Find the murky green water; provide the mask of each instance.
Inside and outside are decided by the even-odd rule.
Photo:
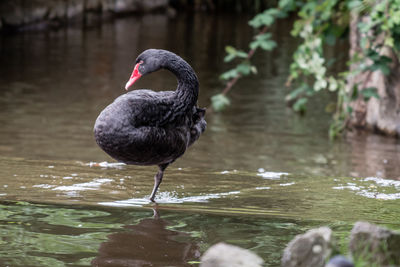
[[[288,33],[290,21],[282,21],[273,29],[280,48],[270,54],[259,54],[256,59],[259,70],[259,75],[241,80],[231,94],[232,104],[228,112],[207,115],[208,129],[194,146],[181,158],[168,168],[155,205],[147,201],[153,185],[153,178],[156,168],[118,165],[96,146],[91,129],[99,112],[117,96],[124,93],[123,88],[138,53],[149,47],[170,49],[189,61],[197,72],[201,83],[200,106],[208,106],[209,97],[223,88],[217,76],[228,67],[223,63],[224,45],[231,44],[245,48],[252,34],[243,17],[195,15],[170,19],[160,14],[138,18],[126,18],[84,31],[74,28],[48,33],[33,33],[2,37],[0,43],[0,266],[86,266],[91,264],[105,266],[188,266],[212,244],[223,241],[253,250],[263,257],[269,266],[278,266],[283,248],[293,236],[313,227],[330,225],[341,241],[356,220],[367,220],[400,229],[400,186],[400,141],[370,134],[352,133],[342,140],[330,143],[327,136],[330,115],[323,111],[330,99],[328,95],[311,103],[307,117],[299,117],[286,107],[283,100],[288,91],[284,84],[296,41]],[[174,89],[176,80],[170,73],[160,72],[140,80],[135,88]],[[329,53],[343,53],[347,48],[343,45]],[[157,210],[158,216],[153,217],[153,209]]]

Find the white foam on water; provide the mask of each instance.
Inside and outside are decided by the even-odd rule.
[[[94,190],[98,189],[102,184],[111,182],[114,180],[110,179],[102,178],[104,179],[94,179],[94,180],[89,182],[83,183],[74,184],[70,186],[58,186],[52,189],[52,190],[69,191],[77,191]]]
[[[262,178],[267,179],[276,180],[281,178],[282,176],[287,175],[290,173],[282,172],[272,172],[264,171],[264,169],[260,168],[258,171],[260,172],[256,174],[258,175],[256,176],[261,176]]]
[[[375,177],[368,177],[362,180],[365,181],[372,181],[376,183],[376,184],[381,186],[388,187],[393,186],[397,188],[400,188],[400,181],[396,180],[386,179]]]
[[[113,163],[109,163],[105,161],[103,162],[98,163],[96,162],[90,162],[85,164],[86,166],[93,167],[111,168],[115,168],[119,169],[123,168],[126,164],[125,163],[117,162]]]
[[[369,186],[364,184],[365,185],[358,185],[355,183],[347,183],[347,185],[342,185],[333,187],[333,189],[342,190],[347,189],[352,191],[356,191],[356,194],[364,197],[383,200],[395,200],[400,199],[400,192],[388,193],[381,192],[378,190],[384,187],[389,189],[391,188],[397,191],[400,191],[400,181],[396,180],[387,179],[376,177],[368,177],[360,180],[360,182],[366,183],[364,182],[370,183]]]
[[[353,185],[348,185],[346,186],[341,186],[333,187],[333,189],[341,190],[346,189],[348,189],[353,191],[357,191],[361,190],[361,188],[357,186]]]
[[[155,200],[156,203],[165,204],[178,204],[188,202],[209,202],[207,200],[220,198],[226,196],[240,194],[240,191],[232,191],[230,192],[218,193],[194,196],[182,197],[176,197],[176,193],[166,192],[159,192]],[[108,206],[121,207],[127,207],[131,206],[133,207],[137,206],[141,206],[152,203],[148,198],[131,198],[133,199],[115,201],[113,202],[101,202],[97,204]]]
[[[272,188],[267,186],[265,187],[257,187],[254,189],[259,190],[267,190]]]
[[[288,183],[278,184],[281,186],[290,186],[295,184],[295,182],[292,182]]]
[[[39,184],[37,185],[33,185],[32,187],[38,188],[42,188],[47,189],[55,187],[54,185],[44,184]]]

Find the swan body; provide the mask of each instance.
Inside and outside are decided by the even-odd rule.
[[[115,159],[126,164],[145,165],[159,165],[159,170],[155,177],[155,183],[150,199],[154,202],[155,195],[162,180],[164,170],[179,157],[183,155],[188,147],[198,139],[207,126],[204,119],[205,111],[197,106],[198,90],[198,78],[188,63],[174,53],[165,50],[149,49],[140,54],[136,60],[136,65],[126,86],[126,90],[140,77],[163,68],[172,71],[178,78],[178,88],[174,91],[166,91],[156,92],[145,89],[131,91],[117,98],[101,112],[95,123],[94,133],[97,144],[108,154]]]

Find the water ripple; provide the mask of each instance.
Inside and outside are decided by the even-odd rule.
[[[400,192],[396,192],[400,190],[400,181],[380,178],[376,177],[368,177],[360,180],[360,182],[365,183],[364,185],[359,185],[355,183],[351,183],[349,182],[345,185],[340,185],[331,188],[338,190],[342,190],[347,189],[356,192],[356,194],[365,197],[374,199],[387,200],[395,200],[400,199]],[[389,190],[391,192],[385,192]]]
[[[159,193],[156,199],[156,203],[169,204],[178,204],[188,202],[194,202],[198,203],[203,202],[208,202],[208,200],[213,199],[221,198],[225,196],[234,195],[240,194],[240,191],[232,191],[230,192],[216,193],[210,194],[193,196],[183,197],[176,197],[176,193],[164,192]],[[101,202],[97,204],[108,206],[126,207],[127,206],[142,206],[146,204],[151,204],[150,200],[143,198],[132,198],[132,199],[116,201],[112,202]]]

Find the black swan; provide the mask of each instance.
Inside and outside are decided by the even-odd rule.
[[[100,113],[94,125],[94,133],[97,144],[108,154],[115,159],[126,164],[145,165],[158,165],[159,170],[154,179],[154,187],[149,199],[153,202],[158,188],[162,180],[165,169],[186,151],[187,147],[193,144],[205,130],[206,122],[204,118],[205,110],[197,106],[199,87],[197,76],[191,66],[179,56],[169,51],[156,49],[148,49],[138,56],[131,76],[125,87],[126,91],[140,77],[163,68],[168,70],[177,76],[178,85],[175,91],[164,91],[156,92],[144,89],[131,91],[117,98]]]

